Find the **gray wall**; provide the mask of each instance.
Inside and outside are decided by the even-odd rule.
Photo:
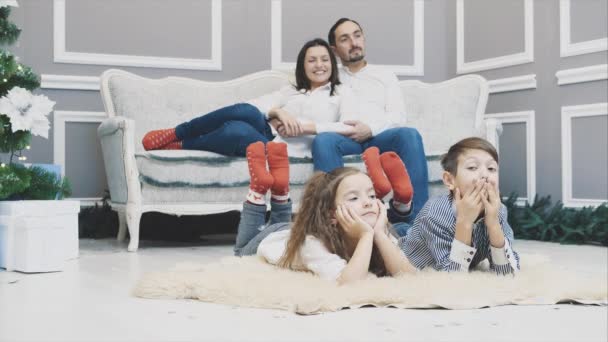
[[[66,50],[79,52],[204,59],[211,58],[211,0],[105,0],[66,0]],[[476,72],[491,80],[536,73],[537,89],[498,93],[490,95],[487,113],[499,113],[534,110],[535,115],[536,193],[561,199],[561,106],[606,102],[607,84],[606,80],[558,86],[555,74],[559,70],[606,63],[606,51],[570,57],[560,57],[559,1],[534,0],[534,62]],[[53,0],[21,0],[11,17],[24,30],[18,44],[11,48],[24,63],[34,68],[39,74],[58,75],[98,76],[108,68],[120,68],[148,77],[182,76],[208,80],[226,80],[271,67],[271,0],[222,0],[222,71],[215,71],[62,63],[53,62]],[[363,24],[368,40],[368,61],[379,64],[411,65],[414,57],[413,5],[415,0],[383,0],[374,2],[359,0],[282,0],[282,62],[294,62],[298,49],[305,40],[319,36],[325,38],[327,29],[338,17],[351,16]],[[464,56],[466,62],[522,52],[524,47],[524,0],[464,0]],[[403,79],[415,78],[430,82],[437,82],[457,76],[456,1],[424,0],[424,77],[399,76]],[[574,163],[585,166],[573,170],[573,194],[578,198],[606,198],[607,179],[605,158],[593,159],[580,155],[606,156],[606,116],[575,119],[572,127]],[[72,180],[75,197],[100,197],[106,186],[99,146],[95,134],[96,122],[71,122],[66,125],[66,174]],[[507,123],[501,141],[501,190],[505,193],[515,191],[527,197],[525,123]],[[572,0],[571,41],[578,42],[606,37],[606,0]],[[103,107],[98,90],[40,89],[56,103],[55,111],[102,112]],[[35,138],[27,155],[32,162],[53,162],[53,130],[48,140]]]

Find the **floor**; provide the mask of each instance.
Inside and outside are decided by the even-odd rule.
[[[63,272],[35,274],[0,271],[0,341],[235,341],[603,341],[608,341],[608,307],[577,305],[527,306],[507,306],[475,310],[419,310],[366,308],[312,316],[301,316],[283,311],[241,308],[184,300],[151,300],[132,297],[129,292],[143,273],[156,270],[165,270],[181,262],[205,263],[230,255],[234,236],[217,235],[195,244],[142,241],[138,253],[126,253],[126,244],[108,240],[80,240],[80,259],[70,261]],[[572,266],[577,265],[584,272],[608,272],[608,248],[593,246],[571,246],[529,241],[517,241],[518,252],[543,254],[558,262]]]

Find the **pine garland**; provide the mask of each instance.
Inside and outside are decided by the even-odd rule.
[[[565,244],[591,244],[608,246],[608,201],[596,207],[572,208],[565,208],[560,200],[552,207],[550,196],[543,197],[535,196],[532,204],[527,203],[522,207],[515,205],[518,195],[513,193],[503,202],[508,210],[509,215],[508,220],[514,232],[516,239],[522,239],[557,242]]]

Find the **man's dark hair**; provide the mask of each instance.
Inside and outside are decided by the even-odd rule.
[[[359,28],[362,31],[361,25],[356,21],[348,18],[343,17],[338,20],[330,29],[328,35],[328,41],[330,46],[336,46],[336,41],[335,32],[338,26],[339,26],[343,23],[349,21],[355,23]]]
[[[296,82],[296,89],[301,90],[310,90],[311,86],[310,81],[306,75],[304,66],[307,50],[312,47],[319,46],[325,47],[329,55],[332,69],[329,80],[331,85],[330,95],[335,95],[335,87],[340,84],[337,62],[335,55],[327,42],[319,37],[305,43],[298,54],[297,59],[295,72]]]

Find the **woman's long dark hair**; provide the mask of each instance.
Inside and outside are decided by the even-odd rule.
[[[329,54],[332,68],[329,80],[331,86],[330,95],[335,95],[335,87],[340,84],[336,57],[329,45],[326,41],[320,38],[317,38],[305,43],[298,55],[295,73],[296,81],[296,88],[299,90],[310,90],[311,86],[310,81],[306,75],[304,64],[307,50],[312,47],[319,46],[325,47]]]

